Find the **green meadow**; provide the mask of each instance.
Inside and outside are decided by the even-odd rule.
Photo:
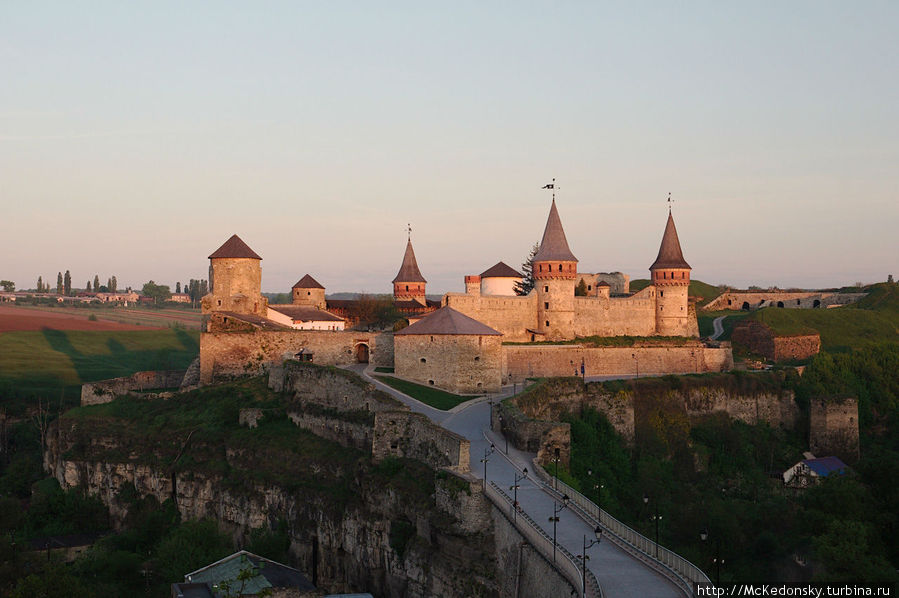
[[[163,369],[185,369],[199,353],[199,331],[178,329],[140,331],[59,331],[55,330],[7,332],[0,334],[0,400],[6,409],[14,412],[36,397],[58,400],[62,394],[68,404],[75,402],[80,395],[80,384],[87,382],[129,375],[137,371]]]

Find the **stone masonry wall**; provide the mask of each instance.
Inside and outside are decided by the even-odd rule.
[[[315,363],[323,365],[348,365],[356,362],[356,347],[360,344],[366,344],[370,351],[370,361],[375,365],[393,366],[393,334],[381,332],[284,330],[286,331],[261,331],[242,333],[205,332],[200,335],[200,382],[204,384],[245,375],[259,375],[302,350],[313,353]]]
[[[648,287],[635,295],[627,297],[575,297],[574,332],[576,336],[651,336],[656,334],[655,302],[652,289]]]
[[[859,442],[858,403],[856,399],[846,399],[841,402],[820,400],[811,401],[810,412],[809,445],[812,452],[818,457],[834,455],[850,463],[856,461],[859,457]]]
[[[513,446],[521,450],[537,453],[538,460],[542,463],[551,462],[555,455],[555,450],[559,449],[560,464],[568,465],[570,458],[570,424],[529,417],[516,408],[505,403],[496,403],[491,413],[491,429],[500,430]]]
[[[746,347],[752,352],[763,356],[776,362],[794,359],[805,359],[817,354],[820,350],[820,338],[818,334],[787,336],[779,336],[770,328],[763,323],[753,319],[744,319],[735,326],[731,338],[734,343],[738,343]]]
[[[288,411],[288,416],[298,427],[307,430],[320,437],[335,441],[343,446],[354,448],[366,452],[371,452],[373,428],[371,422],[355,422],[342,418],[296,410]]]
[[[709,347],[698,341],[691,341],[682,346],[591,347],[579,345],[503,345],[503,381],[521,381],[530,377],[559,377],[580,375],[579,369],[583,359],[587,376],[614,375],[633,375],[718,372],[733,369],[733,360],[729,344],[723,343],[718,347]]]
[[[395,371],[397,376],[427,385],[434,386],[458,393],[473,393],[496,392],[500,391],[502,367],[501,336],[461,335],[410,335],[395,336]]]
[[[532,293],[526,296],[511,297],[507,296],[486,296],[449,293],[444,296],[443,303],[472,318],[502,333],[504,341],[524,342],[530,339],[526,329],[538,329],[537,310],[537,293]]]
[[[821,344],[820,335],[817,333],[812,335],[790,336],[778,336],[774,337],[774,360],[778,362],[789,360],[799,360],[806,359],[819,353]]]
[[[129,394],[134,391],[142,391],[146,389],[176,389],[180,386],[185,374],[184,370],[176,371],[147,371],[137,372],[131,376],[123,377],[83,384],[81,390],[81,406],[112,402],[115,398]]]
[[[376,413],[375,417],[372,450],[373,458],[378,461],[391,456],[417,459],[436,468],[446,468],[461,473],[467,473],[470,468],[469,458],[470,442],[463,437],[440,427],[422,414],[397,411]]]

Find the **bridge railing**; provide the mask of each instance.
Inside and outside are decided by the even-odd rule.
[[[692,596],[694,584],[711,584],[710,580],[704,572],[686,559],[646,537],[621,522],[600,508],[581,493],[560,480],[549,475],[534,458],[533,464],[535,471],[542,482],[544,487],[559,496],[568,495],[570,501],[584,517],[588,519],[595,525],[600,525],[618,539],[618,543],[645,562],[651,565],[678,585],[688,596]]]
[[[555,543],[556,555],[555,562],[553,558],[553,540],[525,511],[519,510],[515,518],[508,517],[505,510],[515,508],[513,501],[494,481],[485,486],[485,494],[537,551],[569,581],[574,588],[585,598],[603,598],[603,593],[600,585],[593,574],[589,569],[584,572],[578,559],[560,544]],[[586,588],[582,587],[585,572],[586,574]]]

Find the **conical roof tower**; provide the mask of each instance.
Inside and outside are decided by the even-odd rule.
[[[415,301],[423,305],[427,304],[425,291],[426,281],[420,271],[417,262],[411,242],[411,233],[407,239],[407,243],[404,254],[402,263],[396,276],[393,280],[394,292],[394,300],[398,302],[409,301]]]
[[[673,217],[670,208],[669,213],[658,255],[655,261],[650,267],[650,271],[663,268],[691,269],[690,265],[684,259]]]
[[[534,262],[543,261],[553,261],[574,262],[578,261],[569,248],[567,240],[556,205],[555,199],[553,199],[542,239],[537,253],[534,258]]]

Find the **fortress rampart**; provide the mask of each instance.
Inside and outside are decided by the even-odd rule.
[[[503,345],[503,380],[517,382],[536,376],[554,377],[579,376],[581,363],[584,364],[586,376],[722,372],[733,368],[733,360],[729,343],[722,343],[716,347],[708,346],[699,341],[684,339],[682,346],[666,346],[660,342],[658,346],[610,347],[595,347],[571,344],[557,345]]]
[[[358,362],[360,355],[365,354],[370,361],[376,365],[393,366],[393,334],[388,332],[279,330],[275,331],[233,332],[205,332],[200,335],[200,383],[205,384],[246,375],[260,375],[286,359],[294,359],[301,350],[305,356],[311,354],[313,362],[328,365],[346,365]],[[367,348],[367,352],[359,349],[363,345]]]
[[[176,371],[147,371],[137,372],[131,376],[116,378],[83,384],[81,390],[81,406],[112,402],[115,398],[137,392],[142,392],[146,390],[169,389],[175,390],[180,386],[185,375],[184,369]]]

